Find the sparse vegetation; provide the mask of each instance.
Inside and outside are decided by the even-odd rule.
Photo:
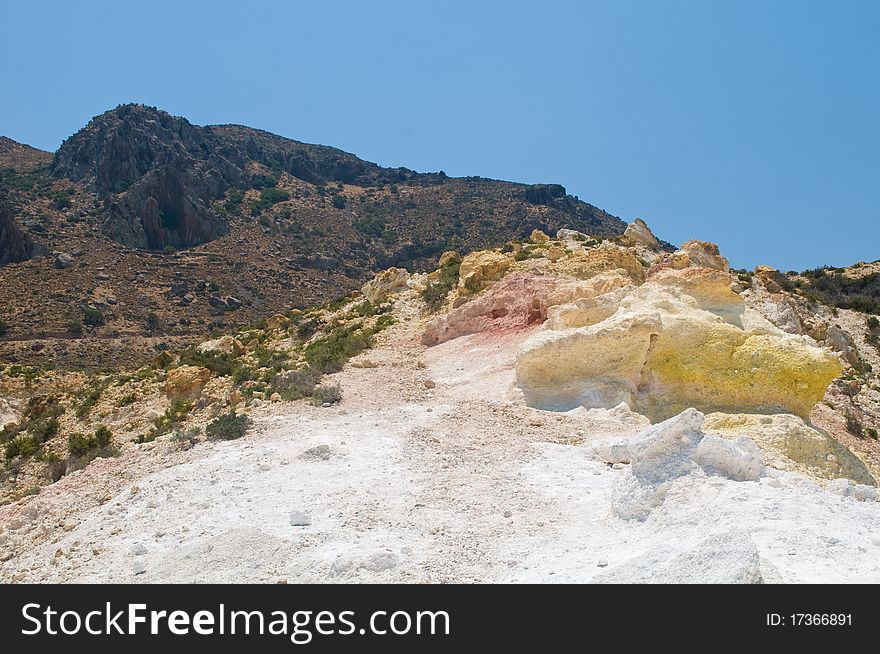
[[[100,309],[92,306],[85,306],[82,311],[83,314],[82,323],[94,327],[98,327],[104,325],[106,321],[104,314]]]
[[[85,396],[75,409],[75,414],[77,418],[81,420],[86,417],[91,410],[99,400],[104,390],[104,384],[96,383],[88,390]]]
[[[321,373],[309,367],[298,370],[287,371],[283,373],[276,374],[272,383],[271,392],[277,392],[285,401],[297,400],[311,396],[317,384],[321,377]]]
[[[241,414],[238,415],[233,411],[218,417],[207,425],[205,431],[209,439],[216,440],[232,440],[240,438],[246,434],[251,422],[248,416]]]
[[[323,384],[314,388],[311,395],[312,403],[317,406],[322,406],[326,404],[335,404],[341,401],[342,397],[341,390],[338,385],[323,385]]]
[[[429,311],[434,312],[440,309],[448,296],[449,292],[457,285],[458,281],[460,268],[462,260],[460,257],[451,257],[440,269],[439,276],[437,280],[428,284],[422,295]]]
[[[165,413],[155,419],[153,426],[148,433],[140,436],[135,439],[136,443],[150,442],[163,435],[175,429],[186,420],[189,413],[192,408],[192,404],[181,399],[177,399],[166,409]]]
[[[845,416],[846,424],[846,428],[849,433],[858,437],[864,437],[865,433],[864,425],[855,413],[851,411],[848,411]]]
[[[2,337],[6,335],[8,331],[8,325],[6,321],[4,319],[0,318],[0,337]]]
[[[839,308],[848,309],[871,314],[880,314],[880,272],[857,277],[850,277],[844,274],[843,269],[822,266],[818,268],[802,271],[795,280],[791,281],[791,287],[800,289],[805,296],[820,302]]]

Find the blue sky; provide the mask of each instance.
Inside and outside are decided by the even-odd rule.
[[[313,1],[61,2],[0,0],[4,33],[0,45],[0,134],[50,150],[100,112],[125,102],[145,102],[200,123],[241,123],[301,140],[337,146],[380,164],[528,182],[559,182],[575,195],[628,220],[642,216],[660,237],[678,243],[693,237],[716,241],[736,267],[765,263],[785,269],[880,259],[880,1],[624,1],[591,2]]]

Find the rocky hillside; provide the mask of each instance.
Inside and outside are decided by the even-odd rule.
[[[128,104],[97,117],[65,142],[47,167],[46,154],[5,140],[0,184],[13,208],[13,220],[5,219],[3,255],[11,263],[0,268],[0,318],[7,323],[7,334],[0,342],[0,356],[8,361],[44,365],[113,367],[121,356],[147,361],[161,348],[195,340],[212,331],[253,323],[293,306],[310,307],[359,287],[374,271],[394,265],[414,271],[428,269],[443,251],[455,249],[465,252],[524,237],[537,227],[551,233],[568,226],[596,236],[620,235],[625,225],[618,219],[571,196],[560,185],[526,185],[480,178],[451,178],[442,173],[419,173],[403,168],[383,168],[333,148],[301,143],[243,126],[200,127],[156,109]]]
[[[732,272],[715,244],[693,240],[668,253],[640,220],[615,239],[594,238],[570,229],[464,255],[447,251],[430,274],[390,267],[344,299],[305,311],[295,309],[272,315],[263,326],[245,328],[189,347],[164,351],[148,366],[121,372],[69,373],[8,365],[0,376],[0,418],[5,461],[0,512],[0,579],[7,581],[365,581],[814,582],[879,580],[875,551],[880,527],[878,423],[880,354],[870,338],[878,326],[865,314],[825,306],[781,287],[781,274],[763,266],[751,274]]]

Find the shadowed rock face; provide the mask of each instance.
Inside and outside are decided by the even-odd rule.
[[[0,196],[0,266],[10,263],[15,263],[27,260],[33,255],[34,247],[29,237],[21,231],[14,219],[14,214],[11,208],[5,203],[4,198]]]
[[[95,118],[83,129],[66,141],[55,155],[51,170],[55,175],[82,183],[109,201],[104,228],[108,236],[126,245],[148,249],[160,249],[167,246],[186,247],[212,240],[228,231],[228,222],[212,209],[211,203],[222,197],[229,188],[250,186],[252,176],[248,163],[258,162],[313,183],[332,182],[367,184],[403,182],[417,174],[405,169],[385,169],[333,148],[307,145],[248,128],[235,126],[200,127],[156,109],[138,105],[125,105]]]

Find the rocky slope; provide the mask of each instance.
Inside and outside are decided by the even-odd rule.
[[[344,301],[274,316],[263,327],[246,329],[186,350],[167,352],[148,367],[121,376],[3,371],[0,407],[8,456],[0,515],[0,579],[8,581],[393,581],[779,582],[878,581],[880,451],[876,441],[878,387],[867,316],[825,307],[778,287],[775,270],[731,274],[716,246],[695,240],[666,253],[642,223],[613,241],[562,229],[554,239],[536,230],[526,242],[470,254],[446,253],[431,274],[389,268]]]
[[[403,168],[384,168],[333,148],[302,143],[246,127],[226,125],[202,127],[148,106],[124,105],[97,117],[62,145],[47,168],[46,154],[6,140],[0,153],[0,183],[15,210],[12,222],[4,218],[17,263],[0,267],[0,317],[9,327],[0,344],[0,359],[36,365],[112,367],[120,356],[146,363],[157,351],[152,347],[176,347],[183,341],[193,342],[213,331],[252,324],[293,306],[309,307],[356,289],[377,270],[393,265],[415,270],[427,270],[444,250],[495,247],[539,228],[552,233],[568,225],[597,236],[620,235],[626,226],[617,218],[573,197],[558,185],[528,185],[478,178],[451,178],[442,173],[419,173]],[[19,247],[23,238],[34,244],[32,250]],[[97,311],[101,320],[84,319]]]

